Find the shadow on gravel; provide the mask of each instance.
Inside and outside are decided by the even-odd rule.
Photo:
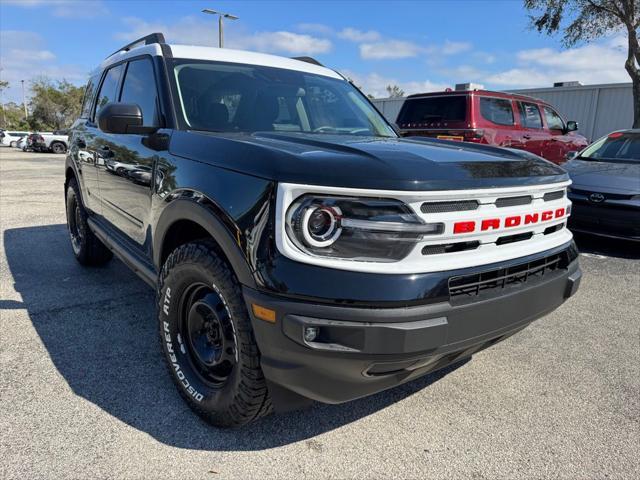
[[[81,267],[72,256],[65,224],[6,230],[4,244],[15,287],[22,297],[24,306],[9,302],[1,308],[25,308],[53,363],[75,394],[91,402],[119,420],[165,444],[186,449],[229,451],[261,450],[306,440],[372,414],[425,388],[461,366],[461,363],[388,391],[360,400],[337,406],[317,404],[306,410],[271,416],[240,430],[220,430],[207,425],[188,409],[173,386],[162,360],[155,326],[153,292],[118,261],[113,261],[105,268],[89,269]],[[315,440],[308,443],[310,450],[322,449],[322,444]]]
[[[574,233],[574,237],[577,245],[581,253],[586,253],[626,259],[640,259],[640,242],[636,242],[609,238],[579,233]]]

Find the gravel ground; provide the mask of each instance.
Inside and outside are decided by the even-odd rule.
[[[2,147],[0,161],[0,477],[5,478],[443,478],[638,478],[640,474],[640,248],[631,245],[603,240],[580,239],[584,277],[580,291],[561,308],[510,339],[475,356],[471,362],[366,399],[339,406],[318,405],[306,411],[269,417],[250,427],[235,431],[216,430],[202,423],[182,402],[163,367],[155,334],[152,291],[117,260],[100,269],[83,269],[73,259],[65,228],[63,191],[63,156],[25,153]]]

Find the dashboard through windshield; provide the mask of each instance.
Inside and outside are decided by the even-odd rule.
[[[174,60],[173,73],[184,126],[189,129],[219,132],[242,132],[251,133],[261,131],[294,132],[325,134],[341,134],[367,136],[396,137],[396,133],[355,87],[346,81],[304,72],[262,66],[189,60]]]

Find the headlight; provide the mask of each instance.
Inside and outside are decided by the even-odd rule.
[[[389,262],[400,260],[410,253],[415,245],[423,236],[442,233],[445,225],[441,223],[426,224],[403,202],[391,199],[341,197],[312,195],[306,194],[296,199],[286,211],[286,232],[291,241],[302,251],[311,255],[344,259]]]

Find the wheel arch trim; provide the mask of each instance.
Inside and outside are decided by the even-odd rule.
[[[220,213],[215,211],[219,208],[212,201],[203,202],[197,201],[192,198],[177,198],[169,201],[158,218],[153,236],[153,262],[159,272],[162,267],[161,263],[163,250],[167,234],[176,222],[187,220],[193,222],[207,232],[220,248],[222,252],[226,257],[241,284],[254,288],[256,284],[253,274],[238,242],[226,224],[220,217]],[[201,194],[197,195],[202,198]]]

